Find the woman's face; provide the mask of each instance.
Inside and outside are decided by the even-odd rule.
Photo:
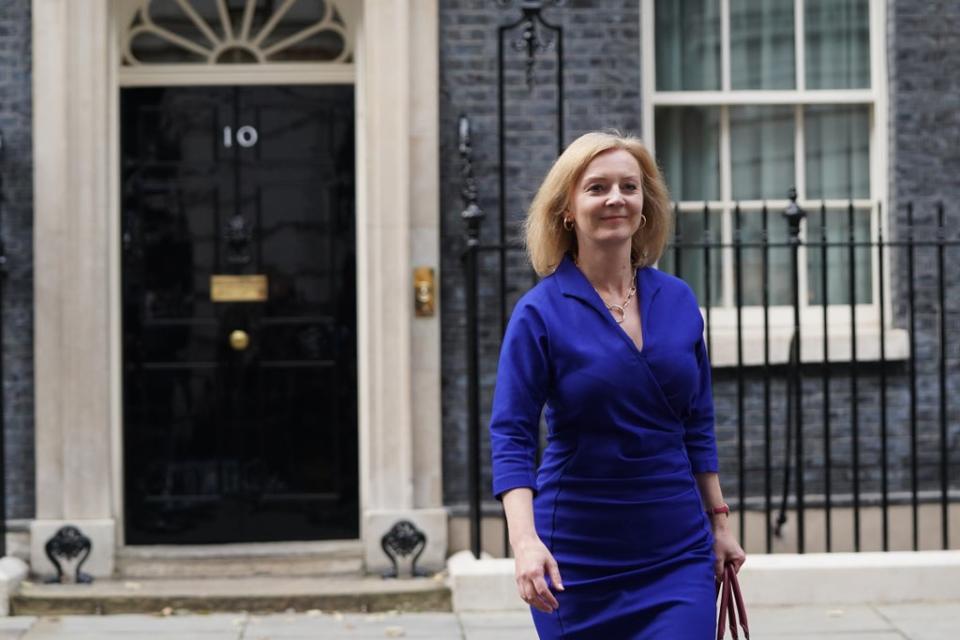
[[[643,206],[642,172],[636,158],[624,149],[612,149],[599,154],[590,162],[573,188],[568,215],[574,219],[578,244],[581,248],[591,244],[600,248],[612,248],[629,242],[641,225],[641,214]]]

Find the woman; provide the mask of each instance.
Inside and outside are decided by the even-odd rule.
[[[718,481],[710,373],[703,337],[703,322],[693,293],[685,283],[650,266],[661,256],[669,228],[669,197],[655,161],[637,138],[594,132],[579,137],[557,159],[534,198],[526,221],[527,249],[534,268],[544,278],[518,302],[512,314],[501,350],[491,423],[494,492],[504,503],[520,596],[530,604],[540,638],[627,640],[647,639],[704,640],[715,630],[715,578],[729,561],[739,570],[746,556],[727,526],[728,513]],[[535,474],[539,419],[545,404],[548,435],[542,463]]]

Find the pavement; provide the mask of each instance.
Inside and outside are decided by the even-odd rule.
[[[295,613],[256,615],[242,613],[184,614],[169,610],[159,615],[130,614],[103,616],[13,617],[0,619],[0,640],[121,640],[146,638],[150,640],[300,640],[403,638],[426,640],[537,640],[528,614],[524,612],[463,613],[398,613],[354,614],[314,611]],[[952,640],[960,639],[960,602],[928,602],[908,604],[883,605],[776,607],[753,607],[749,612],[752,638],[763,640]]]

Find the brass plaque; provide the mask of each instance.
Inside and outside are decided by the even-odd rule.
[[[258,274],[256,275],[211,275],[210,286],[211,302],[262,302],[268,299],[268,279],[266,275]]]

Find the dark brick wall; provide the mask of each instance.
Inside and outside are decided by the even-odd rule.
[[[484,242],[497,241],[496,25],[515,18],[517,10],[498,10],[493,2],[461,0],[441,3],[441,151],[443,232],[443,391],[445,500],[453,507],[465,500],[466,389],[462,273],[458,257],[462,232],[459,163],[456,145],[456,116],[463,111],[474,121],[474,164],[482,206],[487,213]],[[960,220],[960,152],[956,143],[960,135],[960,4],[945,1],[932,3],[914,1],[889,3],[889,118],[890,236],[905,237],[905,203],[914,202],[919,237],[929,237],[937,200],[946,202],[948,236],[956,239]],[[545,12],[549,19],[562,21],[564,28],[566,141],[590,128],[613,127],[638,131],[640,108],[638,1],[577,2]],[[818,364],[804,366],[804,473],[806,493],[824,493],[829,448],[830,484],[836,502],[848,502],[853,483],[852,381],[856,379],[857,395],[860,491],[868,501],[882,490],[880,372],[877,363],[862,363],[855,367],[836,363],[829,368],[829,440],[825,440],[823,370]],[[556,152],[552,77],[556,56],[548,52],[538,65],[537,87],[526,94],[519,69],[507,78],[514,88],[507,92],[507,149],[508,239]],[[914,285],[916,317],[918,474],[920,491],[940,490],[939,314],[935,249],[917,249]],[[906,362],[891,362],[886,369],[887,483],[891,493],[910,490],[911,454],[909,369]],[[960,489],[960,280],[956,276],[960,248],[945,251],[947,280],[947,445],[950,486]],[[761,499],[766,491],[764,373],[759,367],[744,370],[744,495]],[[499,344],[498,266],[492,254],[481,260],[481,431],[485,432]],[[739,496],[737,370],[727,368],[715,370],[717,425],[724,490],[734,500]],[[777,366],[769,371],[771,492],[775,499],[782,489],[786,414],[786,368]],[[908,290],[906,252],[889,250],[894,325],[907,329]],[[508,261],[507,307],[533,282],[518,251]]]
[[[32,175],[31,29],[30,0],[0,0],[0,133],[3,137],[3,148],[0,152],[0,231],[6,249],[7,273],[2,285],[3,372],[6,503],[6,515],[11,518],[28,518],[34,515],[34,441],[33,362]]]
[[[444,495],[447,503],[460,503],[466,496],[465,466],[466,391],[463,282],[459,256],[462,235],[459,156],[457,150],[457,117],[463,112],[473,121],[474,169],[479,189],[479,203],[488,216],[484,225],[484,242],[497,242],[499,230],[497,155],[497,27],[519,19],[518,1],[513,8],[500,8],[491,0],[446,0],[440,3],[440,86],[442,253],[442,338]],[[638,134],[640,129],[639,4],[636,0],[569,0],[561,9],[549,8],[543,12],[546,21],[563,26],[564,145],[585,131],[612,127]],[[526,206],[558,152],[556,57],[555,35],[543,33],[554,41],[554,46],[537,57],[534,87],[527,90],[522,55],[509,45],[521,35],[514,29],[505,40],[507,56],[504,112],[508,134],[505,144],[507,239],[514,240]],[[482,259],[481,305],[482,421],[485,429],[499,344],[498,268],[494,254]],[[510,304],[534,281],[521,251],[509,253],[507,298]]]

